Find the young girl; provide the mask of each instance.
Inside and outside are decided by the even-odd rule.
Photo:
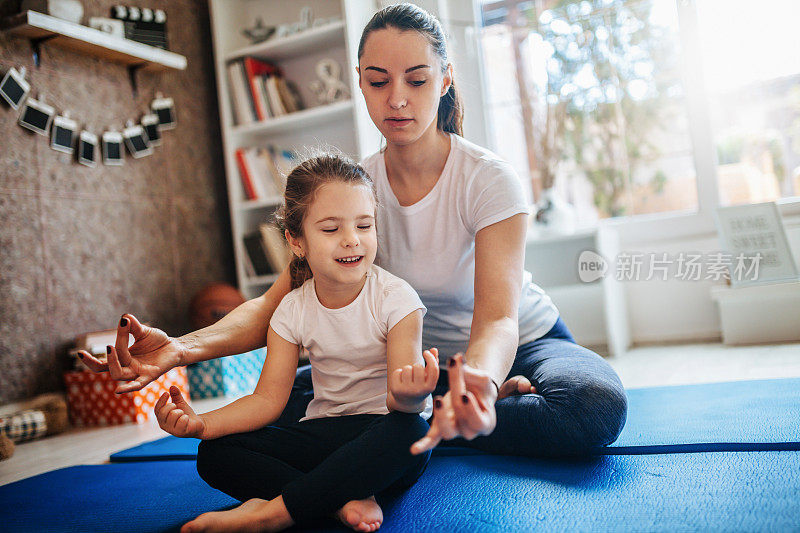
[[[254,392],[222,408],[198,416],[174,388],[162,396],[154,407],[160,427],[178,437],[199,437],[198,471],[210,485],[245,503],[229,512],[207,513],[186,524],[181,531],[238,530],[276,531],[296,524],[308,524],[338,510],[339,519],[357,531],[375,531],[381,524],[382,512],[372,495],[390,487],[407,487],[414,483],[425,467],[430,454],[412,455],[409,447],[428,432],[428,425],[422,416],[439,375],[436,349],[421,353],[422,318],[426,309],[410,285],[373,264],[377,247],[375,223],[376,201],[372,181],[361,167],[337,156],[320,156],[301,163],[288,176],[284,205],[278,215],[292,251],[292,290],[274,311],[267,334],[268,356]],[[289,398],[301,348],[309,354],[315,395],[301,421],[284,426],[269,426],[278,419]],[[214,469],[203,469],[203,464],[214,464]]]

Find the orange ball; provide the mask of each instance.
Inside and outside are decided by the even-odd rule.
[[[237,307],[246,301],[244,297],[238,289],[226,283],[218,282],[208,285],[196,293],[190,304],[190,318],[192,323],[195,328],[203,328],[213,324],[219,320],[229,312]]]

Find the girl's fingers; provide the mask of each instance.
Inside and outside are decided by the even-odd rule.
[[[422,365],[414,364],[411,371],[412,377],[412,381],[416,384],[421,384],[425,382],[425,369]]]
[[[175,407],[166,415],[166,425],[174,430],[174,429],[179,418],[185,414],[184,411],[176,407]]]
[[[430,350],[425,350],[423,353],[423,357],[425,361],[425,384],[429,387],[434,386],[438,380],[439,372],[437,351],[435,347]]]
[[[168,392],[164,392],[159,398],[155,405],[154,406],[154,410],[158,416],[159,411],[163,408],[170,396]]]
[[[122,315],[117,330],[117,335],[115,343],[115,347],[117,351],[118,358],[121,366],[126,366],[130,365],[132,358],[128,350],[129,333],[130,329],[131,321],[128,317],[128,315]]]
[[[105,372],[109,371],[108,364],[101,361],[96,358],[88,352],[84,350],[79,350],[78,355],[82,362],[91,370],[96,373]]]
[[[175,429],[176,433],[183,435],[187,432],[188,426],[189,426],[190,418],[188,414],[183,414],[178,420],[176,424]]]

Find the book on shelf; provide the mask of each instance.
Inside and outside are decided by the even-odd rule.
[[[287,243],[280,229],[273,223],[261,223],[259,227],[265,252],[273,272],[281,272],[288,263],[291,257],[291,253]]]
[[[247,273],[256,276],[263,276],[273,273],[266,252],[262,243],[262,237],[260,231],[243,236],[243,240],[247,258],[253,271]]]
[[[237,149],[235,152],[235,156],[246,199],[249,200],[254,200],[259,198],[254,183],[252,170],[248,164],[245,154],[245,150],[241,149]]]
[[[255,108],[251,97],[246,75],[242,61],[234,61],[228,65],[228,72],[230,92],[230,96],[235,124],[240,125],[248,124],[256,121]]]
[[[235,154],[246,200],[252,200],[272,198],[282,196],[285,189],[286,176],[292,169],[297,162],[297,154],[293,151],[279,149],[273,146],[262,146],[258,147],[244,147],[236,149]]]
[[[273,64],[253,57],[247,57],[229,62],[227,69],[233,113],[236,125],[242,125],[265,120],[299,110],[304,107],[299,91],[295,85],[284,78],[280,69]]]

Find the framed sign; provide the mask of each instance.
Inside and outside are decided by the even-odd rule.
[[[762,203],[717,208],[717,224],[723,250],[730,254],[731,286],[738,286],[797,280],[800,276],[788,242],[780,214],[774,202]]]

